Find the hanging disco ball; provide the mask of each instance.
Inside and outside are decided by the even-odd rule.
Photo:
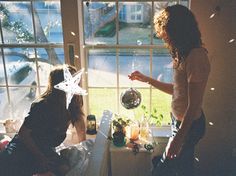
[[[120,99],[121,103],[123,106],[124,107],[127,109],[133,109],[139,106],[141,102],[141,93],[137,91],[137,90],[133,88],[130,88],[126,90],[122,93],[121,94]]]

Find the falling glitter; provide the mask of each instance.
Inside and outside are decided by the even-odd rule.
[[[142,41],[141,40],[137,40],[137,45],[140,45],[138,46],[142,45]]]
[[[53,87],[55,88],[64,91],[66,94],[66,107],[68,110],[69,105],[74,94],[79,95],[87,95],[87,94],[86,90],[82,89],[79,85],[83,71],[85,70],[83,69],[82,69],[77,72],[72,76],[68,68],[66,67],[65,66],[63,70],[64,72],[64,81],[63,81]]]
[[[214,13],[212,14],[211,14],[209,18],[211,19],[217,14]]]
[[[212,91],[214,91],[216,89],[213,87],[209,89]]]
[[[233,43],[235,40],[236,39],[233,39],[229,40],[229,43]]]
[[[209,122],[209,125],[212,126],[215,124],[213,122]]]

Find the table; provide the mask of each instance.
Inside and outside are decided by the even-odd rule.
[[[112,176],[147,176],[151,171],[152,165],[151,161],[152,157],[158,153],[163,153],[164,149],[170,135],[170,126],[166,127],[154,128],[152,132],[154,139],[157,143],[157,146],[152,154],[145,149],[141,149],[139,153],[135,155],[130,148],[124,147],[117,147],[113,145],[112,141],[106,139],[111,133],[111,123],[113,115],[111,111],[105,110],[103,113],[102,119],[100,125],[100,127],[96,136],[94,147],[90,157],[86,176],[103,176],[107,175]]]
[[[151,172],[152,162],[151,164],[152,153],[143,148],[141,148],[139,152],[135,155],[130,148],[126,147],[117,147],[112,144],[110,146],[111,168],[111,170],[112,176],[119,176],[123,175],[130,176],[146,176]]]
[[[147,176],[151,174],[152,164],[152,160],[153,156],[160,155],[164,152],[165,147],[171,134],[171,131],[169,126],[167,127],[153,128],[152,130],[153,136],[153,140],[157,143],[155,147],[154,152],[150,152],[143,148],[140,148],[140,151],[135,155],[130,148],[126,147],[117,147],[112,144],[110,146],[110,156],[111,170],[112,176]]]

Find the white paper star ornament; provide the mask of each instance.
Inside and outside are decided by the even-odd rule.
[[[86,90],[82,89],[79,85],[83,71],[85,70],[83,69],[82,69],[77,72],[72,76],[68,68],[66,67],[63,68],[64,74],[64,81],[63,81],[53,87],[55,88],[64,91],[66,94],[66,107],[68,110],[69,105],[74,94],[79,95],[87,95],[87,94]]]

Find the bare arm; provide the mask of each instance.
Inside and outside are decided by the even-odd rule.
[[[138,71],[136,71],[127,76],[132,80],[136,80],[147,83],[164,92],[172,95],[173,93],[173,84],[169,83],[165,83],[149,77],[143,74]]]
[[[86,131],[85,122],[83,117],[80,117],[75,123],[74,125],[76,130],[79,141],[80,142],[86,140]]]

